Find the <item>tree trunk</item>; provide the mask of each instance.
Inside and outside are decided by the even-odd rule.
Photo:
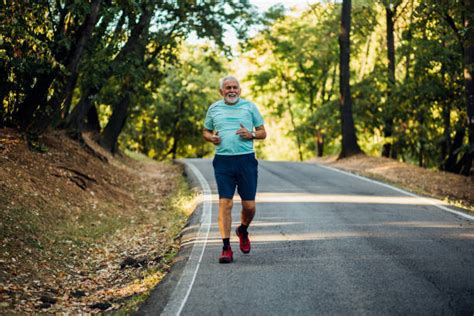
[[[384,157],[393,157],[392,146],[393,126],[393,107],[391,97],[393,88],[395,84],[395,56],[394,33],[394,18],[396,11],[397,6],[395,5],[392,12],[390,4],[386,4],[385,7],[386,15],[387,47],[388,69],[388,80],[387,97],[385,106],[384,135],[386,142],[383,146],[382,155]]]
[[[19,111],[14,115],[17,117],[16,121],[18,121],[21,129],[26,130],[31,126],[34,120],[34,116],[37,111],[39,107],[44,107],[47,102],[47,97],[49,89],[57,74],[57,70],[51,70],[49,73],[39,77],[35,85],[28,94],[27,96],[19,106]]]
[[[100,124],[97,110],[96,106],[92,105],[89,110],[87,116],[87,120],[84,126],[84,131],[88,132],[92,132],[96,134],[100,134]]]
[[[170,150],[166,153],[165,157],[169,155],[170,154],[172,154],[172,159],[176,159],[177,148],[180,137],[179,129],[180,127],[180,120],[187,97],[183,97],[178,103],[178,106],[174,115],[174,119],[173,126],[172,130],[168,137],[167,136],[166,144],[170,141],[172,142],[172,146]]]
[[[411,57],[412,49],[411,45],[412,37],[412,28],[411,30],[414,12],[414,1],[412,0],[410,2],[411,7],[411,11],[409,20],[407,33],[406,38],[407,42],[408,42],[406,54],[405,69],[405,81],[407,81],[410,77]]]
[[[131,78],[125,78],[122,90],[124,94],[121,100],[115,107],[107,125],[104,130],[99,144],[105,149],[113,153],[117,153],[117,144],[118,138],[126,122],[128,115],[128,110],[130,101],[133,94],[133,88],[134,84]],[[144,8],[144,11],[137,26],[132,31],[131,40],[127,41],[126,47],[118,54],[127,53],[123,58],[128,58],[127,55],[136,55],[135,57],[144,63],[146,41],[144,40],[148,33],[148,27],[150,23],[153,11],[149,8]]]
[[[141,150],[138,150],[141,152],[145,154],[147,156],[150,149],[148,145],[147,139],[148,131],[148,127],[147,129],[148,124],[143,119],[143,127],[140,138],[139,139],[141,146]],[[155,157],[150,157],[153,158]]]
[[[63,76],[58,81],[57,88],[58,92],[54,96],[51,101],[51,107],[54,109],[60,110],[61,104],[72,95],[72,92],[77,81],[79,63],[82,57],[87,42],[91,37],[94,28],[99,16],[100,4],[102,0],[93,0],[91,4],[90,12],[85,19],[80,31],[75,47],[68,58],[67,69],[68,74]]]
[[[449,153],[450,153],[451,143],[451,126],[450,122],[451,112],[451,104],[450,102],[446,102],[443,107],[442,114],[444,128],[443,135],[443,140],[441,144],[441,170],[447,170],[446,165],[446,159]]]
[[[326,93],[326,89],[327,79],[328,79],[331,66],[329,63],[326,67],[322,67],[321,72],[321,74],[316,82],[314,83],[309,81],[310,79],[306,80],[308,81],[308,85],[310,88],[311,95],[310,96],[310,105],[315,108],[311,110],[312,114],[317,111],[316,110],[315,100],[324,100]]]
[[[324,144],[325,134],[320,131],[322,130],[317,130],[315,137],[316,142],[317,156],[318,157],[322,157],[324,154]]]
[[[62,114],[62,120],[61,125],[64,126],[65,120],[68,116],[70,112],[73,94],[75,88],[77,83],[78,75],[77,73],[72,79],[71,86],[71,90],[65,95],[64,104],[64,108]]]
[[[290,119],[295,136],[298,148],[299,157],[300,161],[303,161],[303,156],[301,146],[301,141],[299,136],[296,130],[296,126],[294,114],[290,100],[290,86],[289,81],[290,81],[287,75],[280,71],[280,76],[282,80],[282,90],[285,91],[286,95],[286,102],[290,116]]]
[[[368,35],[370,36],[367,36],[367,40],[365,46],[364,52],[365,50],[365,52],[360,63],[361,67],[360,68],[358,79],[358,81],[362,81],[362,80],[364,77],[368,63],[370,52],[372,35]]]
[[[178,139],[174,138],[173,139],[173,144],[171,150],[172,158],[173,160],[176,159],[177,155],[178,141]]]
[[[443,136],[440,145],[441,149],[439,169],[442,170],[446,170],[446,165],[447,158],[450,153],[451,147],[451,106],[452,108],[451,100],[455,95],[451,92],[446,95],[444,100],[440,103],[442,106],[442,110],[441,115],[443,123]],[[445,63],[442,63],[441,68],[440,74],[441,78],[445,78],[447,69]],[[443,47],[446,47],[446,43],[447,42],[443,41]]]
[[[424,114],[423,112],[419,112],[418,115],[418,119],[420,124],[419,143],[419,167],[424,167],[424,159],[425,139],[424,126],[423,128],[424,120]]]
[[[61,105],[69,93],[73,89],[77,74],[77,68],[87,42],[89,39],[98,17],[101,0],[94,0],[91,5],[91,11],[84,21],[80,28],[79,34],[73,49],[63,52],[68,55],[63,61],[66,66],[66,74],[59,71],[54,72],[55,76],[51,82],[54,88],[54,94],[50,100],[46,102],[49,87],[39,95],[44,97],[43,101],[34,101],[32,108],[36,113],[32,121],[27,128],[28,135],[39,135],[45,131],[47,127],[51,125],[55,117],[59,117],[61,112]],[[32,96],[38,98],[37,94]],[[39,103],[39,107],[34,105]]]
[[[290,102],[287,99],[287,104],[290,115],[291,122],[293,127],[293,131],[295,132],[295,135],[297,143],[299,156],[300,161],[303,161],[303,157],[302,150],[301,146],[302,146],[300,138],[297,131],[296,130],[296,124],[295,122],[293,110]]]
[[[93,105],[93,99],[99,91],[98,87],[96,86],[88,89],[84,92],[78,104],[68,116],[65,125],[68,132],[73,138],[80,138],[80,133],[84,130],[84,125],[83,123],[90,110]]]
[[[474,73],[474,20],[473,16],[474,8],[474,0],[464,0],[465,10],[466,10],[465,17],[464,28],[466,31],[464,43],[464,81],[467,110],[467,125],[469,144],[469,148],[462,160],[463,162],[461,173],[469,176],[472,165],[472,161],[474,156],[474,83],[473,79]]]
[[[340,34],[339,35],[340,57],[340,104],[341,116],[342,138],[342,148],[339,157],[340,158],[348,157],[362,152],[357,142],[356,134],[353,120],[352,109],[352,103],[350,87],[350,69],[349,65],[350,59],[350,39],[351,17],[351,0],[343,0],[342,9]]]
[[[457,162],[458,152],[459,148],[463,145],[463,138],[464,140],[466,130],[464,122],[460,121],[455,125],[455,135],[452,141],[449,149],[449,153],[444,164],[444,170],[455,173],[459,173],[460,167]]]
[[[130,92],[125,89],[124,95],[118,104],[114,108],[113,112],[102,134],[100,141],[100,145],[105,149],[112,153],[117,153],[117,141],[120,134],[122,130],[125,125],[128,114],[128,110],[131,96],[131,92]]]
[[[329,90],[329,92],[325,101],[324,102],[324,103],[329,102],[332,96],[336,94],[336,86],[337,70],[338,66],[337,63],[335,63],[331,81],[331,86]]]
[[[327,83],[329,77],[330,65],[329,65],[328,69],[321,84],[321,96],[320,98],[323,105],[325,100],[327,91],[326,87]]]
[[[142,38],[144,34],[148,32],[148,27],[150,23],[153,11],[149,9],[144,9],[139,21],[133,28],[130,36],[122,49],[110,64],[105,73],[101,75],[102,80],[100,83],[86,90],[81,98],[81,102],[76,106],[67,119],[66,125],[72,134],[79,134],[82,129],[82,124],[91,106],[91,100],[95,98],[107,81],[114,73],[116,69],[121,64],[132,54],[137,51],[140,45],[140,38]]]

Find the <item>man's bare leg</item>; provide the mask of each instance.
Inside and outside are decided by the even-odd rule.
[[[219,229],[222,239],[229,238],[230,238],[231,227],[232,221],[232,217],[231,213],[233,205],[233,199],[221,198],[219,200],[218,223]]]
[[[241,220],[241,224],[242,224],[248,227],[252,221],[255,215],[256,209],[256,204],[255,200],[242,200],[241,203],[242,203]]]
[[[248,235],[247,229],[254,217],[256,209],[256,204],[254,200],[242,200],[241,224],[236,230],[237,235],[239,238],[239,246],[241,251],[246,254],[250,252],[251,248],[251,244]]]
[[[233,253],[230,246],[230,234],[232,221],[232,217],[231,213],[233,204],[233,200],[231,199],[220,198],[219,201],[218,224],[220,233],[222,237],[223,243],[223,247],[222,254],[219,259],[219,263],[229,263],[233,261]]]

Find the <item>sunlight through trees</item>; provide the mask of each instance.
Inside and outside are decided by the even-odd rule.
[[[302,160],[329,154],[345,157],[361,152],[388,157],[466,175],[471,173],[474,148],[473,17],[473,0],[421,1],[417,0],[317,1],[303,9],[290,11],[282,6],[275,6],[262,13],[248,3],[239,1],[207,2],[183,1],[131,1],[111,2],[93,0],[84,2],[58,1],[26,2],[6,1],[0,8],[1,27],[0,32],[0,126],[22,130],[32,149],[42,151],[41,135],[49,129],[63,129],[72,137],[79,140],[86,131],[105,149],[115,153],[119,148],[140,151],[156,159],[207,156],[213,150],[201,138],[200,132],[206,108],[217,99],[217,79],[225,74],[236,73],[242,81],[243,96],[256,102],[265,114],[270,133],[267,142],[257,145],[260,158]],[[223,35],[228,27],[234,28],[240,40],[238,51],[231,50]],[[207,40],[204,44],[189,45],[185,39],[191,35]],[[249,34],[250,27],[259,30]]]

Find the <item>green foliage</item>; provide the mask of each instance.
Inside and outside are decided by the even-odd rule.
[[[463,6],[455,1],[374,1],[354,1],[352,13],[351,46],[351,83],[354,119],[360,144],[364,152],[379,155],[383,144],[389,142],[394,146],[398,158],[431,167],[441,167],[451,156],[458,160],[468,150],[467,137],[460,133],[465,127],[466,107],[464,97],[461,45]],[[339,148],[341,130],[340,125],[338,94],[338,52],[337,37],[339,30],[340,4],[317,3],[305,11],[283,16],[270,12],[266,28],[244,45],[243,60],[249,65],[246,77],[253,97],[267,109],[272,125],[284,126],[288,132],[268,141],[259,149],[270,157],[275,148],[272,142],[283,143],[282,137],[298,145],[285,147],[286,159],[295,159],[298,149],[305,158],[314,156],[315,144],[314,134],[319,132],[325,135],[325,153],[335,153]],[[396,84],[391,86],[388,79],[386,37],[386,6],[397,9],[395,19],[395,60]],[[383,138],[387,118],[393,118],[393,135],[389,138]]]
[[[246,1],[222,1],[218,2],[194,1],[170,1],[128,0],[115,2],[94,0],[90,1],[50,1],[30,2],[4,1],[0,9],[1,26],[0,31],[0,99],[2,103],[0,114],[0,126],[11,126],[37,136],[51,126],[66,126],[74,134],[80,134],[85,122],[89,122],[88,112],[90,108],[103,104],[105,108],[109,107],[120,114],[104,118],[116,129],[109,129],[107,136],[113,143],[109,146],[115,149],[116,135],[112,133],[120,133],[128,113],[129,104],[151,99],[150,93],[160,86],[167,66],[177,61],[179,43],[192,32],[212,40],[225,50],[229,51],[222,39],[226,25],[235,28],[240,37],[244,38],[248,28],[255,20],[253,9]]]
[[[462,53],[455,35],[446,26],[445,17],[448,12],[444,5],[426,2],[414,8],[412,22],[403,33],[403,40],[399,48],[399,53],[403,56],[411,55],[412,61],[404,80],[397,88],[395,92],[395,99],[399,109],[396,114],[395,142],[400,149],[400,153],[403,159],[415,161],[430,167],[441,166],[448,157],[448,153],[442,153],[443,143],[449,146],[456,130],[451,127],[456,124],[460,117],[464,117],[465,109],[463,97],[462,58]],[[443,116],[447,116],[447,121],[443,120]],[[448,130],[448,138],[444,135]]]
[[[264,30],[245,45],[245,52],[244,56],[253,67],[247,74],[247,79],[251,84],[251,90],[256,98],[261,97],[261,105],[268,108],[276,120],[288,120],[287,126],[291,126],[287,134],[297,145],[298,155],[301,159],[310,158],[314,149],[314,136],[317,130],[329,135],[333,134],[334,126],[328,126],[326,122],[335,120],[336,111],[330,111],[326,106],[324,111],[318,111],[323,107],[333,103],[336,80],[332,73],[338,62],[337,42],[338,26],[338,6],[331,4],[315,4],[307,11],[298,16],[288,16],[277,19]],[[290,152],[287,159],[292,157]],[[281,142],[280,138],[274,141]]]
[[[227,63],[222,56],[231,55],[223,40],[226,25],[235,29],[243,41],[241,54],[234,62],[235,73],[243,78],[244,96],[256,102],[265,116],[270,138],[256,145],[259,156],[277,159],[307,159],[315,155],[315,136],[324,135],[326,153],[336,153],[340,147],[341,133],[339,107],[339,36],[341,3],[333,1],[316,2],[301,12],[288,12],[279,4],[259,17],[247,1],[169,1],[127,0],[116,2],[101,2],[99,16],[75,68],[70,62],[79,44],[78,40],[95,1],[77,1],[3,2],[0,11],[0,63],[0,127],[9,126],[25,130],[36,125],[38,131],[72,116],[88,100],[97,110],[102,130],[124,99],[129,97],[125,115],[128,120],[119,124],[125,131],[120,139],[122,148],[143,152],[157,159],[191,156],[200,157],[210,154],[214,148],[202,139],[201,132],[205,111],[217,98],[217,79],[226,73]],[[391,143],[399,159],[453,171],[459,170],[459,163],[474,146],[468,139],[466,88],[463,73],[463,48],[470,33],[463,22],[474,19],[462,2],[451,0],[436,1],[400,0],[354,0],[352,10],[351,49],[351,79],[354,121],[362,151],[379,155],[383,144]],[[388,77],[386,8],[393,11],[395,47],[395,82]],[[212,40],[214,45],[187,47],[182,43],[190,33]],[[259,21],[261,31],[247,39],[249,26]],[[73,81],[71,103],[67,102],[66,82]],[[384,137],[390,121],[392,131],[391,137]],[[88,122],[85,111],[79,121]]]
[[[213,146],[202,139],[203,122],[208,106],[220,98],[218,94],[218,79],[225,75],[224,61],[210,46],[191,47],[183,46],[178,63],[166,67],[162,84],[157,88],[150,92],[151,98],[139,101],[140,105],[149,104],[145,107],[141,106],[132,114],[130,123],[123,136],[123,142],[128,149],[143,152],[152,157],[158,159],[185,157],[203,157],[213,152]]]

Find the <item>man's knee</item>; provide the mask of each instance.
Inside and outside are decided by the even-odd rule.
[[[230,211],[232,209],[233,205],[233,200],[231,199],[230,199],[223,198],[219,199],[219,208],[224,210],[226,211]]]
[[[245,211],[255,211],[256,207],[256,205],[255,200],[242,200],[242,206]]]

